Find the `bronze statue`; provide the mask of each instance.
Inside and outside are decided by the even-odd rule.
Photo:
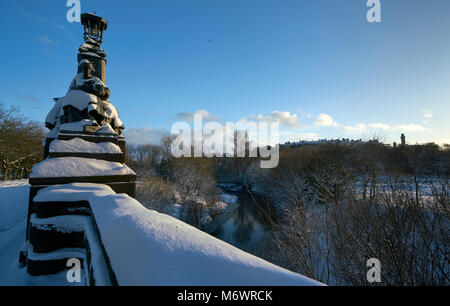
[[[46,119],[46,126],[52,130],[59,125],[67,123],[78,122],[84,119],[92,119],[100,128],[106,124],[110,124],[113,130],[115,130],[116,134],[120,136],[124,127],[119,118],[117,110],[108,100],[110,95],[110,91],[106,85],[97,77],[91,74],[95,69],[93,65],[87,59],[82,59],[79,64],[81,72],[75,76],[70,85],[69,90],[65,97],[55,99],[56,103]]]
[[[103,129],[120,136],[125,128],[119,117],[118,110],[109,102],[110,91],[104,82],[104,66],[106,54],[100,47],[101,42],[96,41],[89,37],[85,37],[85,42],[79,49],[78,60],[78,72],[70,84],[67,94],[63,97],[54,99],[56,103],[46,118],[46,127],[51,130],[47,137],[45,145],[44,155],[47,156],[49,147],[51,142],[58,137],[60,125],[80,122],[83,126],[83,133],[94,133]],[[96,72],[96,67],[100,67],[100,73]]]
[[[80,74],[75,77],[70,86],[70,90],[81,90],[95,95],[102,100],[107,100],[110,96],[110,91],[102,81],[97,77],[92,75],[92,72],[95,72],[95,68],[93,64],[86,59],[82,59],[79,64],[81,71],[82,78]]]

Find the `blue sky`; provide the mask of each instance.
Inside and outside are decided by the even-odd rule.
[[[281,125],[281,140],[328,138],[357,138],[381,135],[386,142],[399,141],[400,133],[405,133],[409,143],[424,142],[450,143],[450,0],[381,0],[381,23],[369,23],[366,19],[366,0],[160,0],[156,1],[132,0],[123,1],[81,0],[82,12],[95,12],[108,20],[110,25],[104,36],[103,47],[108,55],[107,84],[111,90],[111,102],[118,108],[130,139],[135,142],[153,141],[162,131],[169,131],[173,122],[188,118],[190,113],[201,110],[222,122],[245,120],[279,120]],[[26,116],[42,122],[53,103],[52,98],[64,95],[76,71],[76,54],[82,39],[82,26],[78,23],[69,23],[66,19],[66,0],[14,1],[0,0],[0,28],[3,43],[0,49],[1,66],[0,103],[19,106]]]

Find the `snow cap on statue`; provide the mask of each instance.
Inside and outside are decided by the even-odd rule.
[[[94,66],[89,60],[85,59],[82,59],[79,63],[79,67],[81,67],[83,65],[92,65],[92,68],[94,72],[95,70]]]
[[[90,64],[89,60],[85,59],[83,59],[79,62],[79,66],[80,66],[84,64]]]

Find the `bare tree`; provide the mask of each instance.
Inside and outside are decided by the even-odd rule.
[[[10,179],[20,178],[29,174],[33,165],[42,159],[43,153],[42,142],[44,138],[44,128],[38,123],[23,117],[17,108],[13,107],[7,109],[0,103],[0,148],[1,172],[3,180]]]

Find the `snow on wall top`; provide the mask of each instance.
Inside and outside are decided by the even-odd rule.
[[[253,286],[272,285],[322,285],[317,282],[298,274],[286,270],[236,248],[172,217],[146,209],[140,203],[125,194],[100,197],[93,197],[89,199],[93,213],[101,233],[102,239],[118,281],[119,285],[228,285],[249,285]]]
[[[30,222],[34,227],[39,229],[43,231],[47,231],[54,230],[62,233],[83,232],[85,227],[86,220],[89,220],[89,217],[85,216],[67,215],[49,218],[37,218],[36,214],[32,214],[30,218]]]
[[[111,187],[106,185],[89,183],[71,183],[73,184],[58,185],[45,188],[39,190],[37,194],[33,199],[34,202],[74,202],[86,200],[87,201],[89,197],[99,197],[116,194]]]
[[[96,123],[91,119],[83,119],[83,120],[76,122],[67,123],[60,125],[58,130],[60,131],[77,132],[83,132],[86,125],[96,125]],[[116,134],[116,133],[113,129],[110,124],[106,123],[108,124],[103,125],[101,129],[95,132],[95,134]],[[101,136],[103,135],[98,135]]]
[[[59,126],[59,130],[66,131],[80,132],[84,131],[84,126],[87,125],[93,125],[95,124],[93,120],[91,119],[83,119],[83,120],[76,122],[66,123]]]
[[[106,154],[118,154],[122,153],[121,149],[116,145],[112,143],[108,142],[98,143],[94,143],[83,140],[79,138],[75,138],[67,141],[59,140],[53,141],[50,146],[50,152],[67,153],[83,153]]]
[[[65,177],[99,176],[130,175],[135,175],[135,172],[125,165],[120,163],[94,159],[71,157],[66,157],[62,158],[49,158],[37,164],[32,168],[32,172],[29,178],[42,178]]]

